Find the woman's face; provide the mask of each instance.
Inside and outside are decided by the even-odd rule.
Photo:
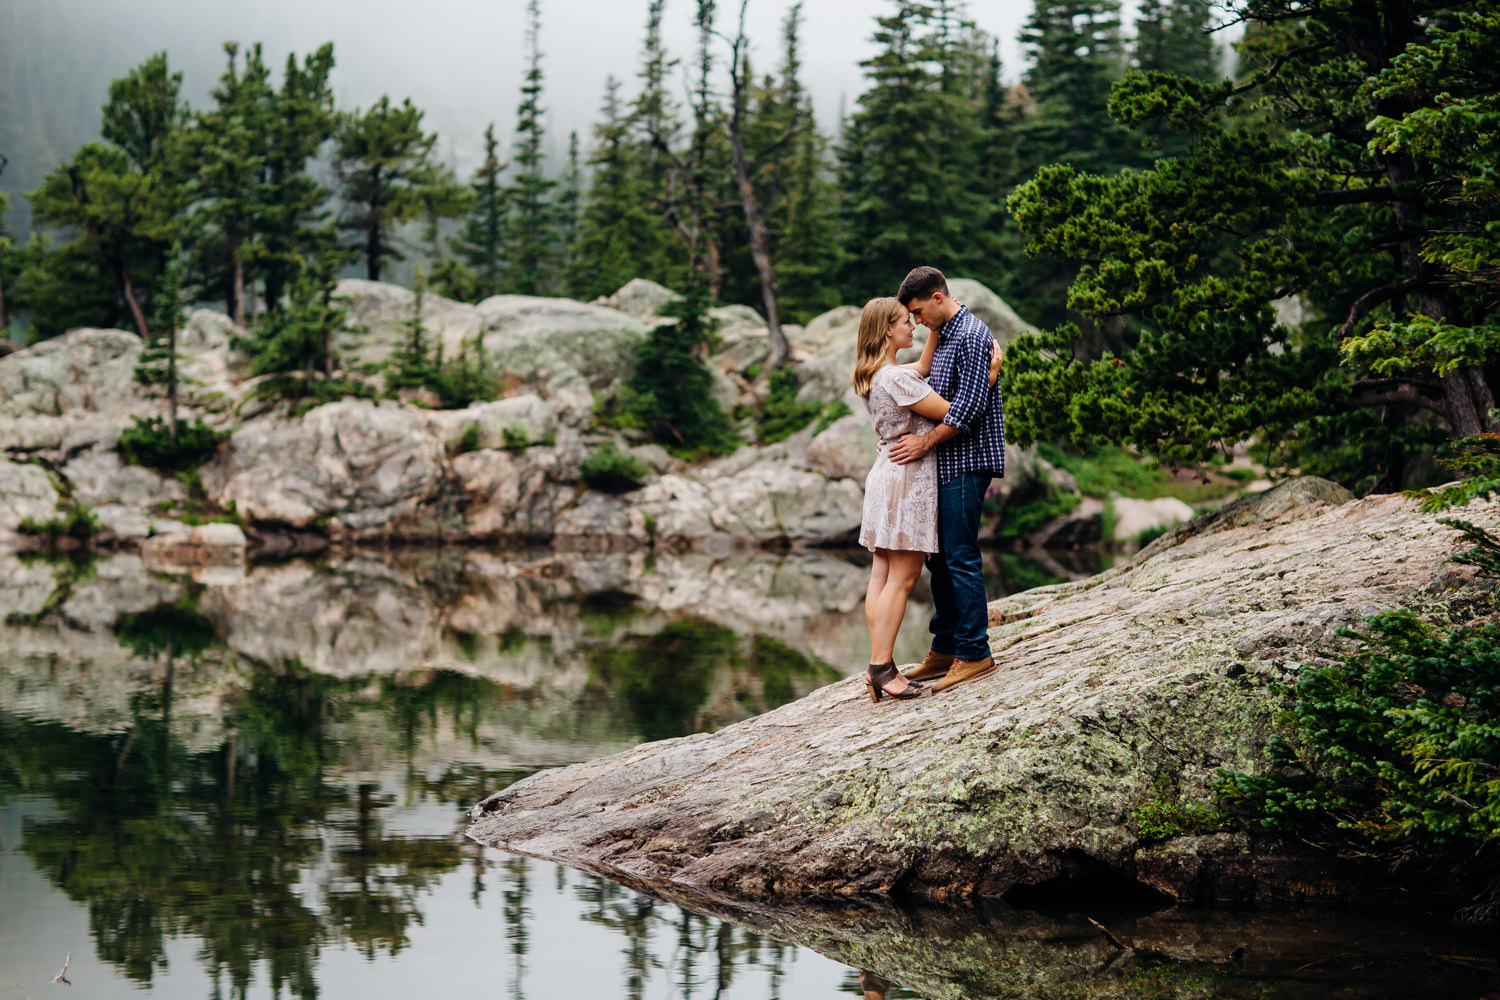
[[[887,328],[886,335],[898,350],[913,346],[913,337],[914,325],[909,312],[903,312],[902,316],[898,321]]]

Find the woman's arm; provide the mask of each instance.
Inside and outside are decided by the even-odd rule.
[[[900,366],[915,371],[925,379],[930,374],[932,359],[936,349],[938,338],[936,332],[929,330],[926,342],[924,346],[922,355],[918,361]]]
[[[912,404],[908,408],[919,415],[936,422],[941,423],[946,416],[950,407],[950,402],[934,391]]]

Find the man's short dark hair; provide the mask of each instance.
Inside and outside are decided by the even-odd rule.
[[[943,273],[935,267],[920,266],[910,271],[901,284],[897,297],[898,301],[904,306],[916,300],[926,300],[938,291],[949,295],[947,282]]]

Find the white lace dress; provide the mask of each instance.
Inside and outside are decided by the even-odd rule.
[[[931,452],[918,462],[898,466],[887,457],[891,445],[906,433],[926,434],[936,425],[906,408],[933,392],[925,380],[913,370],[887,365],[876,372],[866,404],[879,441],[879,454],[866,479],[860,544],[871,550],[879,549],[935,552],[939,550],[937,525],[938,493],[936,458]]]

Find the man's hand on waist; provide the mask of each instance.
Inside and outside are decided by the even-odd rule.
[[[898,439],[891,447],[888,453],[890,460],[896,464],[907,464],[920,460],[939,444],[959,434],[959,430],[951,425],[939,424],[925,435],[907,434]]]

